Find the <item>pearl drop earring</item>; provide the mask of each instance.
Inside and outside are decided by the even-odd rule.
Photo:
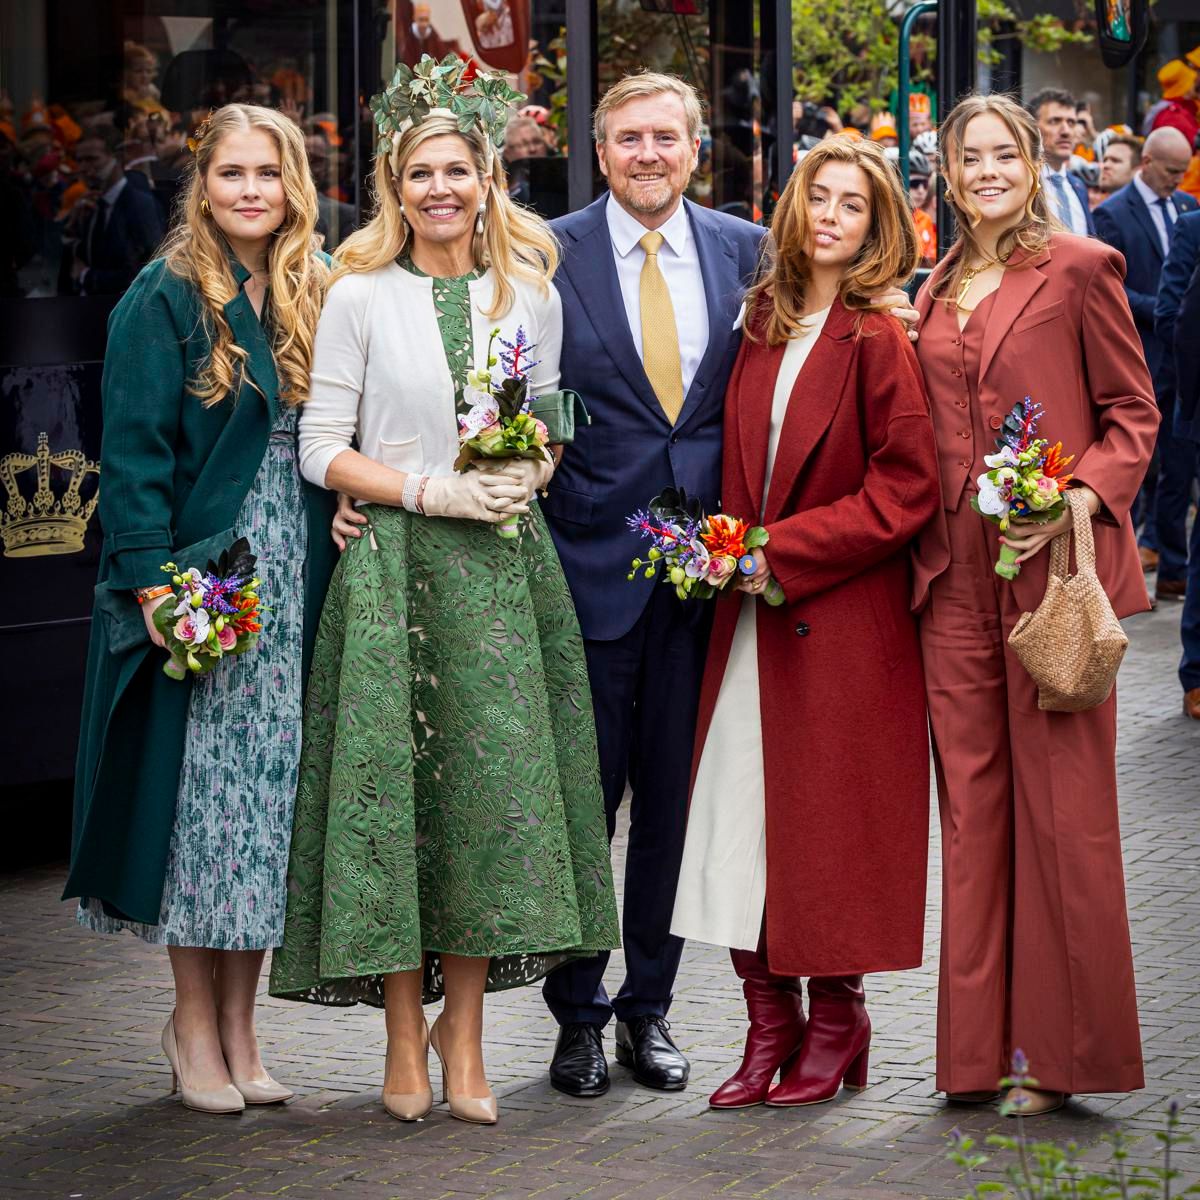
[[[481,201],[479,205],[477,219],[475,226],[475,231],[478,236],[484,234],[484,220],[483,215],[486,208],[486,201]]]

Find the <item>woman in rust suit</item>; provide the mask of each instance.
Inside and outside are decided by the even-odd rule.
[[[1023,569],[1011,584],[994,573],[1000,531],[973,511],[969,503],[1006,414],[1027,395],[1045,407],[1039,433],[1074,456],[1074,480],[1093,513],[1098,574],[1119,618],[1149,608],[1128,511],[1151,456],[1158,419],[1152,388],[1122,284],[1124,260],[1104,244],[1065,233],[1051,217],[1040,183],[1042,152],[1037,125],[1018,105],[1003,96],[974,96],[959,102],[940,130],[947,192],[958,218],[959,240],[919,294],[921,362],[937,433],[943,512],[919,539],[915,554],[915,606],[919,613],[941,815],[944,869],[937,1086],[953,1100],[980,1102],[992,1098],[1015,1049],[1024,1050],[1037,1083],[1009,1094],[1025,1115],[1053,1110],[1071,1093],[1128,1091],[1144,1085],[1125,898],[1115,775],[1115,693],[1099,708],[1072,714],[1039,711],[1036,687],[1005,643],[1021,613],[1036,608],[1046,588],[1049,542],[1070,520],[1011,526],[1003,540],[1020,552]]]

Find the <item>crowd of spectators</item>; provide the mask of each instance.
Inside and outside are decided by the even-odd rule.
[[[310,111],[311,88],[291,57],[257,66],[229,51],[188,50],[170,59],[168,87],[158,55],[144,45],[129,40],[124,44],[120,74],[109,95],[58,101],[32,95],[20,108],[6,92],[0,90],[0,296],[115,295],[123,291],[160,243],[171,215],[187,153],[187,137],[212,108],[231,100],[269,105],[290,113],[305,129],[312,171],[320,196],[320,231],[330,249],[353,229],[352,183],[335,115]]]

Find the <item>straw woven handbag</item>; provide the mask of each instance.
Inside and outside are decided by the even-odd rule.
[[[1008,643],[1038,687],[1040,710],[1075,712],[1093,708],[1103,703],[1111,693],[1128,642],[1096,573],[1092,526],[1085,499],[1077,492],[1067,491],[1065,497],[1073,517],[1077,571],[1072,577],[1069,573],[1071,529],[1056,537],[1051,544],[1051,557],[1046,593],[1035,612],[1023,614],[1009,636]]]

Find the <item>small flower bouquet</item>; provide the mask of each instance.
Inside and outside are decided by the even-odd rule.
[[[204,573],[195,567],[181,570],[171,561],[160,568],[170,575],[176,605],[164,602],[154,610],[153,618],[171,656],[162,669],[170,677],[183,680],[189,673],[202,674],[212,670],[225,656],[241,654],[253,648],[262,630],[258,588],[261,581],[253,575],[257,557],[250,552],[248,539],[238,538],[215,562],[210,561]]]
[[[1006,532],[1013,517],[1043,523],[1056,519],[1064,510],[1063,494],[1073,476],[1064,473],[1074,456],[1063,457],[1061,441],[1052,445],[1046,439],[1037,437],[1037,426],[1042,414],[1042,407],[1027,396],[1005,418],[995,454],[985,456],[984,461],[989,470],[977,478],[978,495],[970,501],[974,510]],[[1019,552],[1002,543],[995,573],[1011,581],[1020,573]]]
[[[673,585],[680,600],[712,598],[740,574],[754,575],[756,567],[753,550],[768,543],[768,534],[764,528],[724,514],[705,515],[697,500],[687,498],[685,491],[669,488],[651,501],[646,510],[637,512],[627,519],[629,528],[652,542],[646,559],[635,558],[627,578],[632,581],[641,570],[646,578],[653,578],[661,566],[665,568],[664,581]],[[772,579],[763,595],[768,604],[776,606],[784,601],[783,589]]]
[[[552,461],[547,426],[529,412],[528,373],[538,362],[529,360],[535,345],[528,342],[524,329],[518,328],[513,343],[499,337],[499,329],[493,329],[489,338],[486,370],[468,372],[464,400],[472,406],[459,420],[460,451],[454,465],[456,470],[465,471],[488,459],[524,458],[539,461]],[[496,526],[497,533],[503,538],[516,538],[520,516],[514,514]],[[492,369],[498,363],[504,368],[504,378],[497,384],[492,377]],[[497,339],[504,348],[498,356],[493,355],[492,348]]]

